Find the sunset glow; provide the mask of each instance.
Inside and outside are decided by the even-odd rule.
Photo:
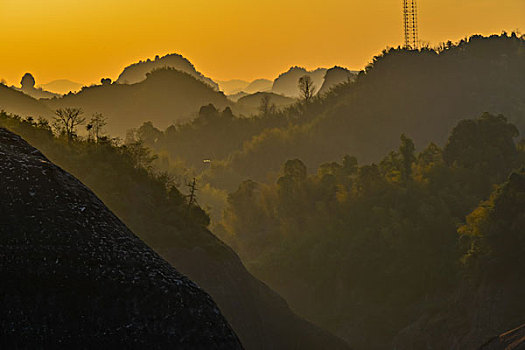
[[[353,69],[362,69],[373,56],[388,46],[396,46],[402,43],[401,1],[378,0],[368,1],[327,0],[320,2],[262,0],[258,1],[224,0],[219,1],[201,0],[186,1],[176,0],[125,1],[119,0],[47,0],[0,0],[0,19],[3,28],[0,34],[2,53],[0,57],[0,79],[6,79],[9,84],[18,84],[23,73],[31,71],[39,83],[65,78],[87,84],[99,81],[103,77],[116,78],[124,66],[139,60],[174,52],[182,54],[195,64],[197,69],[216,80],[239,79],[273,78],[294,64],[309,67],[341,65]],[[472,34],[488,34],[525,28],[525,0],[419,0],[420,39],[433,45],[448,39],[459,39]]]

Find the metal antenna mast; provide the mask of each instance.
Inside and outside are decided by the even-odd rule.
[[[404,30],[405,48],[410,49],[417,49],[419,45],[418,30],[417,4],[416,0],[403,0],[403,8],[404,26]]]

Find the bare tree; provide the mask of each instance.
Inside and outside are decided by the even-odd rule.
[[[82,117],[83,111],[79,108],[66,108],[62,109],[58,109],[55,111],[55,115],[53,123],[53,126],[57,132],[67,135],[66,136],[69,143],[76,135],[76,128],[85,122],[85,118]]]
[[[188,213],[189,215],[192,206],[195,205],[196,205],[196,192],[198,191],[197,187],[197,183],[196,178],[193,178],[192,182],[187,185],[188,186],[190,190],[190,194],[186,197],[188,197],[188,205],[187,207]]]
[[[276,108],[275,104],[270,104],[271,99],[270,95],[266,94],[265,93],[261,99],[258,109],[261,114],[261,115],[266,116],[275,113],[276,109]]]
[[[106,118],[101,114],[100,113],[97,113],[93,114],[90,120],[86,126],[86,129],[89,133],[89,140],[94,140],[92,141],[98,142],[103,133],[103,129],[107,124]]]
[[[316,89],[315,85],[309,75],[305,75],[298,79],[298,87],[300,91],[301,95],[301,96],[306,103],[308,103],[313,97]]]

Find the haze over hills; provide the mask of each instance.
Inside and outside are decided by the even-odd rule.
[[[63,95],[72,92],[74,93],[79,91],[82,87],[82,84],[66,79],[55,80],[44,84],[37,85],[37,87],[55,93]]]
[[[145,121],[151,121],[162,127],[193,118],[201,106],[211,103],[221,108],[229,106],[231,102],[220,92],[190,75],[174,69],[160,69],[148,74],[145,80],[131,85],[114,83],[83,88],[79,93],[65,96],[60,98],[44,101],[47,107],[53,110],[58,108],[69,107],[79,107],[88,115],[95,113],[102,113],[108,120],[108,130],[111,134],[123,136],[127,130],[138,126]]]
[[[240,80],[233,80],[220,82],[220,87],[223,92],[227,95],[237,95],[241,93],[251,94],[259,92],[267,92],[272,89],[273,81],[266,79],[257,79],[251,82],[248,82]]]
[[[298,109],[291,113],[299,122],[284,129],[269,131],[246,144],[244,149],[233,155],[228,166],[240,172],[243,177],[254,179],[266,179],[265,172],[278,172],[287,159],[299,158],[314,168],[328,159],[340,159],[346,154],[350,154],[365,162],[376,161],[397,145],[400,133],[412,136],[417,147],[423,147],[431,141],[441,145],[446,139],[448,131],[461,119],[469,115],[478,115],[487,111],[497,114],[502,113],[524,133],[525,129],[525,99],[521,91],[524,87],[525,73],[523,54],[524,40],[509,36],[480,37],[475,36],[454,46],[450,46],[438,51],[431,50],[411,51],[392,49],[375,58],[364,74],[359,75],[356,81],[338,88],[324,99],[316,100],[305,109]]]
[[[267,108],[276,110],[277,109],[281,109],[289,106],[298,101],[297,100],[289,97],[284,96],[269,92],[258,92],[253,94],[244,96],[238,99],[236,104],[232,108],[233,112],[240,115],[244,115],[248,116],[251,114],[256,114],[261,113],[260,109],[263,102],[263,99],[267,99]]]
[[[280,74],[279,77],[274,80],[272,88],[272,92],[290,97],[299,97],[299,91],[297,85],[298,81],[302,76],[307,75],[311,78],[316,88],[319,89],[323,85],[324,79],[327,69],[325,68],[318,68],[312,71],[309,71],[301,67],[296,66],[290,68],[287,72]]]
[[[51,118],[53,114],[53,110],[28,95],[0,83],[0,110],[8,111],[10,113],[26,117],[30,116],[36,119],[39,117]]]
[[[273,83],[271,80],[265,79],[257,79],[253,81],[244,89],[245,92],[250,93],[263,92],[267,92],[271,90],[272,88]]]
[[[222,83],[230,93],[242,87],[242,91],[225,98],[223,94],[217,91],[218,85],[198,72],[192,64],[182,56],[177,54],[171,54],[163,57],[156,56],[155,60],[140,61],[125,68],[116,82],[112,84],[110,79],[102,79],[102,85],[95,85],[84,87],[78,92],[73,92],[70,88],[79,88],[79,84],[66,80],[60,80],[41,85],[63,91],[67,91],[67,95],[63,96],[35,87],[35,79],[31,76],[27,83],[20,89],[12,87],[38,100],[43,99],[41,107],[34,101],[21,108],[20,104],[4,95],[4,109],[8,112],[27,116],[52,118],[54,109],[66,107],[79,107],[88,116],[95,113],[101,113],[108,119],[108,129],[112,134],[123,136],[129,129],[137,127],[146,120],[150,120],[156,125],[163,128],[176,123],[194,118],[200,107],[210,103],[221,109],[231,105],[238,114],[249,115],[258,113],[261,92],[269,92],[275,87],[278,91],[284,89],[290,95],[298,95],[297,81],[292,81],[304,73],[314,77],[324,92],[344,80],[349,73],[345,68],[330,69],[329,80],[325,81],[324,76],[325,69],[318,69],[309,73],[303,68],[293,67],[287,72],[282,74],[273,82],[266,79],[257,79],[251,82],[236,80]],[[157,76],[156,70],[166,70],[167,67],[170,71],[185,72],[189,75],[171,73],[173,78],[176,74],[178,79],[165,80],[162,84],[158,79],[154,79],[158,84],[150,84],[148,77],[152,73]],[[272,94],[275,106],[280,108],[293,104],[292,99],[274,91]],[[190,76],[204,85],[213,86],[212,90],[205,88],[197,88],[198,84],[191,83]],[[236,102],[244,97],[248,97],[237,106],[229,101]],[[115,99],[125,103],[114,104]]]
[[[119,84],[133,84],[138,83],[146,79],[147,73],[150,73],[156,69],[168,68],[172,68],[182,72],[186,73],[207,84],[216,90],[219,90],[219,85],[209,78],[206,77],[196,70],[192,63],[181,55],[177,54],[169,54],[162,57],[156,56],[154,60],[147,59],[146,61],[140,61],[125,68],[116,81]]]
[[[219,86],[220,90],[224,92],[227,95],[231,95],[236,94],[242,91],[249,85],[250,85],[250,82],[242,80],[237,79],[233,79],[233,80],[222,81],[218,81]]]

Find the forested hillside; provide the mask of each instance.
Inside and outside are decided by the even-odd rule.
[[[293,106],[282,111],[263,109],[251,124],[236,119],[235,124],[262,125],[257,131],[239,126],[238,131],[230,133],[216,133],[209,144],[202,135],[208,135],[207,126],[195,124],[190,128],[173,127],[158,135],[158,143],[149,143],[156,151],[170,153],[173,158],[193,164],[203,159],[196,159],[193,152],[179,151],[178,147],[172,147],[173,131],[177,128],[180,139],[193,140],[200,139],[199,147],[206,148],[214,144],[215,153],[205,156],[215,161],[203,175],[205,181],[230,191],[235,189],[240,178],[264,181],[275,178],[285,160],[299,158],[312,170],[327,161],[341,159],[346,153],[354,156],[361,162],[376,162],[397,145],[399,136],[403,133],[412,138],[417,148],[423,148],[430,142],[443,146],[451,129],[461,120],[487,112],[505,115],[521,132],[525,132],[525,60],[525,40],[514,34],[488,37],[475,36],[455,44],[449,42],[436,49],[423,49],[416,51],[401,49],[389,49],[379,56],[353,81],[340,85],[327,94]],[[198,143],[188,140],[186,148]],[[232,140],[236,140],[236,147],[219,145],[231,145]]]
[[[406,339],[398,337],[398,348],[422,348],[417,341],[424,338],[428,345],[442,344],[436,348],[468,348],[483,343],[488,333],[506,330],[524,317],[519,296],[521,289],[518,275],[525,265],[523,258],[523,173],[511,174],[509,181],[485,203],[478,204],[488,198],[495,185],[504,182],[511,171],[525,165],[525,143],[515,144],[518,130],[502,116],[484,114],[478,119],[461,121],[452,131],[444,149],[432,143],[417,153],[411,138],[401,135],[400,146],[377,163],[359,165],[355,157],[346,155],[341,162],[323,163],[314,175],[309,175],[305,164],[299,159],[289,160],[284,164],[280,176],[273,185],[246,180],[228,198],[228,207],[216,232],[236,250],[252,272],[282,294],[296,311],[353,342],[357,349],[391,348],[393,339],[405,328],[433,316],[431,327],[414,327]],[[462,274],[477,276],[469,295],[482,294],[484,298],[494,297],[496,292],[484,288],[505,281],[505,288],[499,292],[508,302],[479,305],[469,302],[460,306],[468,308],[468,316],[453,311],[435,316],[436,311],[441,309],[454,310],[453,296],[463,291]],[[475,328],[476,321],[485,324],[489,308],[495,306],[499,316],[488,328]],[[463,327],[453,328],[458,323],[465,323]],[[439,338],[447,333],[447,340]]]
[[[63,135],[55,138],[48,123],[24,119],[0,113],[0,125],[18,134],[40,150],[51,160],[78,178],[87,186],[136,234],[179,271],[190,278],[211,295],[245,347],[251,349],[277,348],[282,349],[322,349],[326,347],[336,349],[344,349],[348,346],[342,341],[329,333],[305,321],[291,312],[284,300],[264,284],[248,273],[235,253],[205,228],[209,222],[207,214],[179,191],[171,177],[167,174],[154,171],[151,166],[154,156],[140,142],[121,144],[116,140],[101,136],[97,143],[94,139],[82,140],[74,136],[69,139]]]
[[[61,98],[44,101],[50,109],[69,107],[81,107],[86,114],[101,113],[108,118],[108,130],[112,135],[124,136],[127,130],[138,126],[143,122],[148,120],[163,128],[175,123],[193,118],[201,106],[211,103],[221,108],[227,107],[230,103],[224,95],[205,83],[184,72],[169,68],[164,68],[149,73],[144,81],[132,85],[122,84],[104,84],[85,88],[77,94],[69,94]]]
[[[487,112],[505,115],[521,132],[525,131],[525,63],[525,40],[514,35],[488,37],[472,37],[455,45],[451,43],[444,45],[439,50],[425,49],[418,51],[409,51],[402,49],[390,49],[375,59],[366,70],[360,74],[355,82],[340,87],[323,99],[314,101],[303,108],[291,111],[293,118],[299,121],[288,127],[265,132],[244,145],[243,149],[233,155],[228,165],[244,177],[255,179],[266,179],[266,172],[276,172],[287,159],[299,158],[313,168],[328,160],[340,159],[345,153],[353,155],[363,162],[376,161],[396,145],[399,135],[403,133],[410,136],[418,147],[425,147],[430,141],[443,146],[449,131],[459,120]]]

